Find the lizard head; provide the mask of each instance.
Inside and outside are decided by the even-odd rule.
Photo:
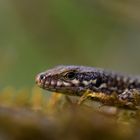
[[[86,87],[88,87],[91,82],[96,84],[96,76],[94,75],[93,74],[93,68],[90,68],[82,66],[58,66],[51,69],[41,73],[36,76],[36,84],[40,87],[46,90],[51,91],[62,93],[70,94],[74,95],[75,94],[81,94],[82,91],[86,89]],[[96,69],[94,70],[95,72],[96,70]]]

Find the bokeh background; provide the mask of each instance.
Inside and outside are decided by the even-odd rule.
[[[1,89],[7,86],[12,86],[16,88],[25,87],[30,87],[34,86],[34,79],[36,74],[56,65],[63,64],[70,64],[94,66],[119,71],[135,74],[140,74],[140,0],[124,0],[126,1],[118,0],[46,0],[0,0],[0,87]]]

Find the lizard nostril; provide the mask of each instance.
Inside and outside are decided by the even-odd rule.
[[[43,80],[47,77],[43,74],[38,74],[36,77],[35,82],[36,80],[36,84],[40,84],[42,80]]]
[[[40,80],[42,80],[46,78],[44,74],[41,74],[40,76]]]

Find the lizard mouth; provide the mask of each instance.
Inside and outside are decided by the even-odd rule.
[[[72,85],[71,84],[60,80],[52,79],[48,77],[49,78],[45,78],[47,79],[42,83],[44,89],[48,89],[49,91],[49,89],[54,90],[65,88],[70,88]]]
[[[48,89],[55,89],[53,90],[67,87],[71,87],[72,85],[72,84],[65,81],[59,80],[52,78],[50,77],[52,76],[46,76],[46,75],[42,73],[43,74],[38,74],[35,79],[36,84],[40,87],[44,89],[50,90]]]
[[[69,83],[65,81],[63,81],[59,79],[58,80],[51,77],[52,76],[47,76],[43,74],[38,74],[35,79],[37,85],[41,88],[49,91],[61,93],[65,93],[69,95],[73,95],[77,93],[78,89],[78,87],[71,83]]]

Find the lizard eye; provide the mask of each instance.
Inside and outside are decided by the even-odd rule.
[[[67,79],[71,80],[75,79],[76,75],[76,73],[72,72],[70,72],[66,74],[65,77]]]

